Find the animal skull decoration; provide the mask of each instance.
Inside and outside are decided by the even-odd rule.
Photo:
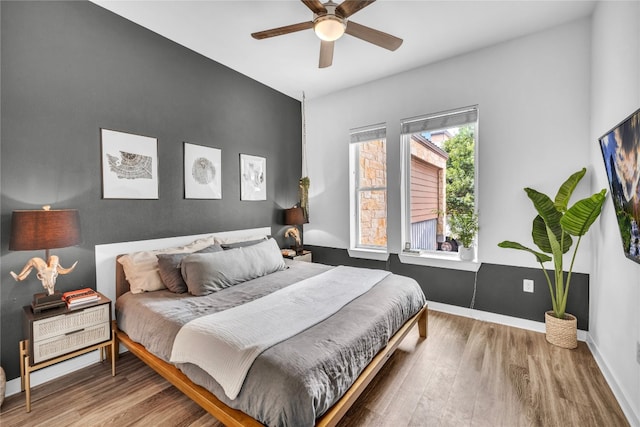
[[[42,281],[42,285],[49,295],[53,295],[56,279],[59,274],[68,274],[75,268],[77,261],[69,268],[65,268],[60,265],[58,256],[50,255],[48,264],[41,258],[35,257],[30,259],[19,274],[17,274],[12,271],[10,273],[16,281],[21,281],[27,278],[34,267],[38,270],[37,278]]]
[[[291,227],[285,231],[284,237],[287,238],[291,237],[295,240],[296,246],[297,247],[301,246],[301,241],[299,232],[297,228],[298,227]]]

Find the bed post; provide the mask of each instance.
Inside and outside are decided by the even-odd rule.
[[[420,337],[426,338],[428,333],[428,307],[425,303],[425,305],[421,314],[418,320],[418,324],[419,332]]]

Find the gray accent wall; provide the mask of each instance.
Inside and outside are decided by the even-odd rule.
[[[274,236],[282,238],[281,209],[296,203],[301,160],[301,125],[300,102],[263,85],[89,2],[0,2],[1,9],[1,236],[0,300],[1,304],[1,364],[10,379],[19,377],[19,342],[22,338],[21,311],[42,288],[33,271],[26,281],[17,284],[8,272],[17,271],[33,256],[44,257],[44,251],[15,252],[7,250],[12,210],[37,209],[48,203],[54,208],[79,209],[83,242],[77,247],[53,250],[66,268],[77,260],[75,272],[58,278],[57,289],[62,291],[95,286],[94,246],[100,244],[255,227],[271,226]],[[150,136],[158,138],[159,196],[157,200],[102,200],[100,149],[100,127]],[[184,200],[183,149],[184,141],[222,149],[222,200]],[[256,202],[240,201],[239,153],[267,157],[267,200]]]

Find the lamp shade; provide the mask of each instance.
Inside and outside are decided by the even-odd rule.
[[[285,209],[285,225],[301,225],[309,222],[305,216],[304,211],[301,207],[294,207],[292,208]]]
[[[11,231],[9,245],[9,250],[32,250],[60,248],[77,245],[81,242],[79,214],[77,210],[70,209],[68,210],[21,210],[13,211],[12,216]]]

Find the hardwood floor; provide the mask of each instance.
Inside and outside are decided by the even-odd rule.
[[[581,342],[576,350],[563,350],[547,343],[543,334],[431,311],[429,316],[429,336],[426,341],[420,340],[416,327],[340,423],[339,427],[364,426],[398,427],[403,426],[629,426],[585,343]],[[130,354],[123,354],[119,360],[117,377],[111,377],[108,364],[98,364],[32,389],[32,413],[26,414],[24,406],[24,396],[20,394],[6,398],[0,413],[1,426],[222,426],[215,419]]]

